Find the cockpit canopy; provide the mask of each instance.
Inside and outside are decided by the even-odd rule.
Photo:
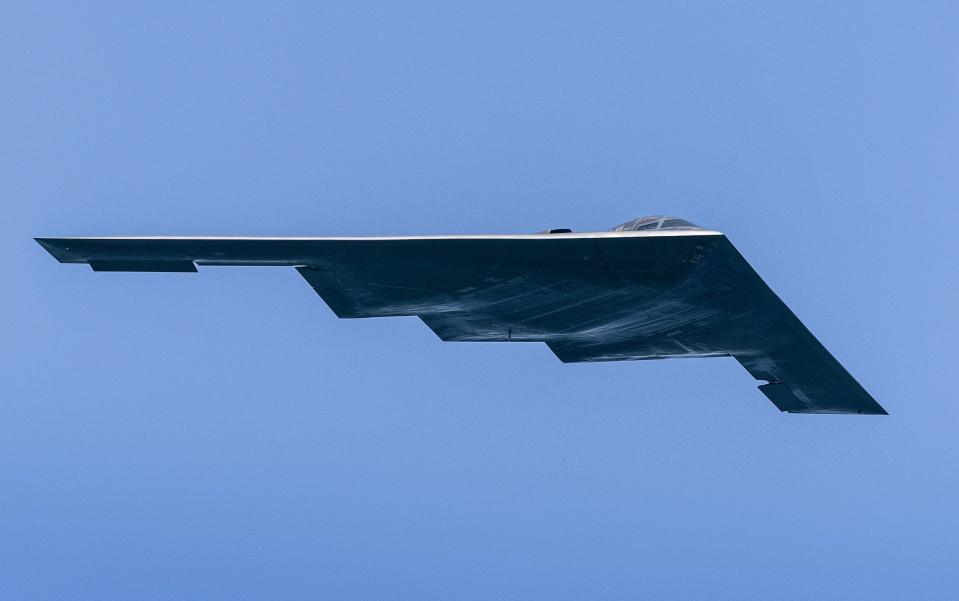
[[[702,229],[694,224],[685,220],[675,217],[660,215],[643,217],[624,223],[609,230],[614,232],[656,230],[679,230]]]

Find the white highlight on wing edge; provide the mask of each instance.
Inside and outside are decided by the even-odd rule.
[[[292,237],[226,236],[104,236],[82,237],[48,237],[52,239],[90,240],[211,240],[234,241],[244,240],[257,241],[382,241],[405,240],[479,240],[490,239],[519,240],[591,239],[609,238],[698,236],[722,236],[722,232],[710,230],[672,230],[668,231],[591,232],[548,234],[533,234],[449,235],[395,236],[318,237]]]

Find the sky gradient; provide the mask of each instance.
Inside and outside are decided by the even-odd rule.
[[[817,599],[946,599],[959,597],[959,408],[955,395],[959,171],[959,11],[955,2],[501,3],[79,3],[9,2],[0,7],[0,249],[5,257],[0,312],[0,598],[5,599]],[[199,274],[100,273],[55,262],[31,237],[83,235],[360,235],[535,232],[550,227],[596,230],[660,212],[725,232],[768,283],[891,415],[887,417],[780,415],[734,359],[563,365],[543,345],[442,343],[417,318],[338,320],[292,268],[201,268]]]

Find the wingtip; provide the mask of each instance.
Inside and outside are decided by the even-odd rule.
[[[58,254],[59,249],[55,243],[55,239],[46,237],[33,237],[34,240],[51,255],[59,261],[62,262],[62,258]]]
[[[865,415],[890,415],[880,404],[870,397],[870,403],[864,405],[862,409],[857,413]]]
[[[85,263],[86,259],[77,256],[76,248],[72,248],[76,239],[70,238],[36,237],[33,239],[60,263]]]

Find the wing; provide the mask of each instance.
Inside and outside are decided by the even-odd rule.
[[[676,357],[734,356],[755,378],[769,382],[759,387],[781,411],[814,413],[886,413],[813,336],[769,288],[721,233],[703,230],[506,236],[451,236],[370,238],[44,238],[37,241],[61,262],[88,263],[96,271],[196,271],[196,265],[293,265],[339,317],[417,316],[444,341],[544,341],[563,362],[653,359]]]

